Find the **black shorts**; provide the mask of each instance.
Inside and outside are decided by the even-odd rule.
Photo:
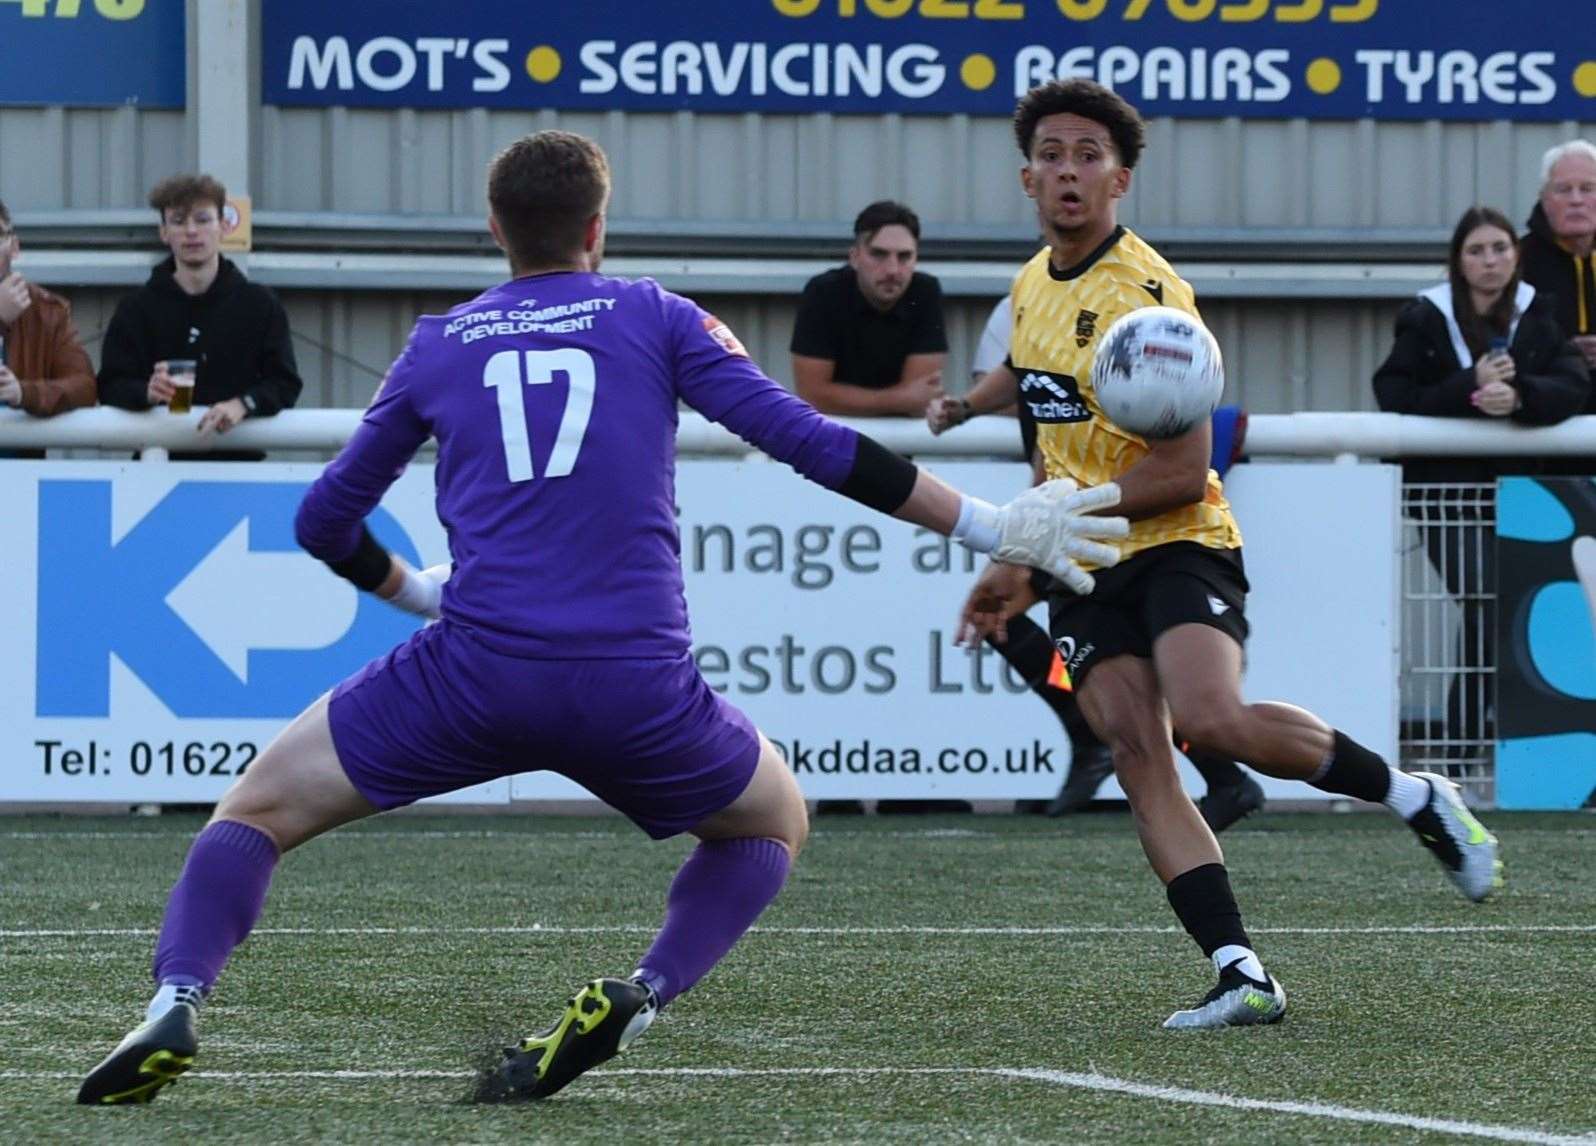
[[[1050,634],[1063,659],[1072,687],[1079,687],[1096,662],[1121,655],[1151,658],[1154,639],[1177,625],[1197,623],[1215,627],[1243,646],[1250,629],[1243,613],[1248,586],[1240,549],[1214,549],[1191,542],[1174,542],[1138,552],[1118,566],[1095,572],[1096,588],[1090,596],[1080,597],[1055,584],[1048,593]]]

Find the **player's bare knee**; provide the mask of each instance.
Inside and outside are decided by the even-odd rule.
[[[1117,778],[1129,801],[1134,805],[1145,795],[1165,782],[1165,774],[1172,771],[1166,759],[1168,749],[1145,738],[1128,738],[1110,746]]]
[[[1175,726],[1181,739],[1193,747],[1215,752],[1232,751],[1239,729],[1233,714],[1225,714],[1203,709],[1175,717]]]
[[[1239,750],[1240,742],[1245,737],[1248,715],[1243,705],[1233,698],[1215,696],[1182,705],[1172,713],[1174,723],[1180,737],[1192,746],[1213,752],[1243,755]]]
[[[791,806],[786,806],[782,810],[780,831],[768,837],[783,845],[787,850],[791,859],[796,861],[807,842],[810,827],[807,808],[801,797]]]

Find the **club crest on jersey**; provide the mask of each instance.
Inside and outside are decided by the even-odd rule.
[[[1089,421],[1093,417],[1090,408],[1081,394],[1078,382],[1071,376],[1034,369],[1018,368],[1020,375],[1020,399],[1028,404],[1033,419],[1040,424],[1053,424]]]
[[[737,337],[726,324],[713,315],[705,315],[702,321],[704,329],[719,346],[729,354],[748,358],[746,349]]]
[[[1077,316],[1075,331],[1075,341],[1078,348],[1083,348],[1092,340],[1096,332],[1095,324],[1099,314],[1083,308]]]

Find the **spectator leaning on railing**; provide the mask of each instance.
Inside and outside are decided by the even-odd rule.
[[[1596,370],[1596,144],[1579,138],[1549,149],[1543,157],[1541,196],[1530,217],[1521,249],[1522,279],[1550,298],[1553,312],[1564,334],[1571,337],[1590,367]],[[1596,393],[1586,403],[1584,413],[1596,413]]]
[[[183,359],[196,362],[193,402],[209,407],[199,423],[200,433],[226,433],[248,416],[269,416],[294,405],[302,389],[284,308],[269,288],[249,282],[232,262],[220,254],[226,193],[221,183],[206,175],[178,175],[163,181],[151,191],[149,202],[160,214],[159,235],[172,254],[153,269],[146,285],[120,301],[105,334],[99,380],[101,402],[140,412],[167,403],[175,393],[167,362]],[[193,454],[209,458],[259,459],[259,451]]]
[[[1372,380],[1380,408],[1388,412],[1545,425],[1559,422],[1588,408],[1591,386],[1584,356],[1560,327],[1550,302],[1520,277],[1520,243],[1507,217],[1492,208],[1475,206],[1461,216],[1450,242],[1447,281],[1425,290],[1397,316],[1395,344]],[[1485,601],[1495,585],[1495,548],[1485,530],[1475,485],[1490,483],[1499,475],[1568,471],[1567,459],[1506,457],[1414,458],[1403,461],[1404,479],[1423,488],[1412,510],[1431,562],[1461,611],[1460,667],[1492,663],[1493,631]],[[1470,743],[1493,739],[1493,725],[1482,690],[1469,687],[1462,672],[1449,685],[1445,737],[1453,753],[1462,754]],[[1588,471],[1590,462],[1576,459],[1575,468]]]
[[[7,207],[0,201],[0,403],[43,417],[96,403],[94,367],[79,340],[68,301],[28,281],[12,267],[21,247]]]
[[[947,345],[940,284],[935,277],[916,270],[921,226],[915,212],[901,203],[885,199],[870,204],[857,215],[847,264],[811,278],[802,292],[790,346],[796,394],[819,410],[832,415],[918,417],[928,402],[941,395],[941,371],[946,359]],[[880,812],[967,811],[970,805],[957,801],[883,801],[877,805]],[[816,808],[822,815],[863,811],[858,800],[824,800]]]
[[[838,415],[919,417],[929,401],[941,395],[941,371],[948,352],[939,280],[916,269],[921,225],[914,212],[900,203],[886,200],[870,204],[856,218],[848,265],[816,275],[804,286],[790,346],[796,394],[824,413]]]
[[[1422,291],[1397,317],[1395,345],[1373,379],[1380,409],[1403,414],[1504,419],[1531,425],[1553,424],[1586,410],[1592,389],[1584,355],[1561,327],[1550,302],[1520,276],[1520,243],[1511,224],[1500,211],[1478,205],[1464,212],[1455,229],[1449,247],[1448,281]],[[1535,465],[1506,459],[1414,460],[1407,463],[1427,476],[1418,480],[1476,480],[1500,466]]]

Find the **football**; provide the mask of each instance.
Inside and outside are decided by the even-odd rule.
[[[1220,349],[1211,333],[1195,316],[1170,307],[1147,307],[1133,311],[1114,322],[1103,335],[1092,366],[1091,381],[1098,403],[1109,420],[1118,427],[1151,440],[1177,437],[1211,415],[1219,403],[1225,383]]]

